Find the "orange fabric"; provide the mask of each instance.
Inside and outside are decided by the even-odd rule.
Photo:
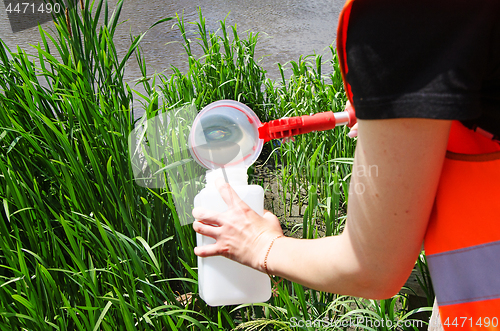
[[[500,151],[500,145],[484,136],[467,128],[458,121],[453,121],[448,144],[448,151],[465,154],[482,154]]]
[[[500,327],[500,299],[494,299],[492,300],[486,300],[454,305],[445,306],[439,308],[444,329],[447,330],[465,330],[498,330]]]
[[[425,237],[425,251],[427,256],[488,243],[500,240],[500,205],[498,201],[500,182],[500,145],[476,132],[468,129],[457,121],[453,121],[447,151],[460,154],[448,154],[444,163],[434,206]],[[445,330],[500,330],[500,299],[491,299],[443,306],[439,307],[442,323]],[[454,275],[448,275],[452,282]],[[485,270],[477,272],[488,272],[486,265]],[[434,273],[431,267],[431,278]],[[497,323],[493,323],[495,317]],[[490,326],[486,327],[487,321]]]
[[[351,87],[346,80],[346,74],[348,73],[348,69],[346,57],[346,47],[347,33],[349,21],[350,14],[352,6],[354,0],[348,0],[345,4],[342,10],[340,15],[339,22],[337,30],[337,52],[339,61],[339,65],[344,85],[349,101],[353,104],[352,92]]]
[[[490,242],[500,240],[499,220],[500,216],[500,205],[497,201],[500,187],[500,176],[494,174],[500,174],[500,159],[483,162],[466,161],[454,160],[447,158],[444,164],[433,211],[429,223],[425,239],[425,246],[426,254],[434,254],[447,251]]]

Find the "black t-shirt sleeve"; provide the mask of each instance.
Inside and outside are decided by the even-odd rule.
[[[346,78],[353,92],[353,101],[357,117],[361,119],[409,118],[421,118],[471,120],[478,119],[483,113],[484,90],[490,80],[498,82],[498,42],[499,0],[355,0],[352,6],[347,33],[346,54],[348,70]],[[500,123],[500,109],[496,109],[496,115]],[[493,96],[500,91],[492,91]]]

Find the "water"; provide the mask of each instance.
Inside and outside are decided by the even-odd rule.
[[[345,0],[209,0],[171,0],[163,1],[153,0],[147,1],[125,0],[121,17],[124,22],[118,27],[115,40],[116,46],[120,54],[124,54],[130,45],[130,33],[137,35],[147,30],[150,25],[162,18],[174,16],[176,12],[184,16],[186,22],[198,20],[197,7],[200,7],[206,20],[207,29],[215,30],[219,28],[219,21],[226,17],[226,27],[235,24],[241,37],[247,30],[260,33],[261,39],[257,46],[257,55],[262,58],[261,64],[267,72],[267,77],[274,79],[280,78],[276,63],[285,63],[292,60],[296,61],[300,55],[317,54],[325,54],[324,60],[330,59],[328,46],[335,42],[338,17]],[[142,45],[148,68],[148,74],[168,70],[172,64],[185,73],[187,67],[186,57],[182,55],[183,51],[180,33],[173,20],[161,24],[150,30],[143,40]],[[13,33],[4,6],[0,5],[0,36],[12,50],[18,45],[26,50],[30,48],[29,44],[36,44],[40,39],[37,27]],[[126,81],[132,82],[142,76],[133,58],[126,67]],[[117,0],[109,0],[110,9],[115,9]],[[54,28],[52,22],[43,23],[44,28]]]
[[[255,145],[257,141],[251,133],[255,133],[254,127],[249,123],[247,117],[229,107],[218,107],[211,111],[211,114],[205,113],[194,128],[193,134],[194,142],[193,146],[199,156],[209,164],[223,165],[235,162],[243,162],[245,158],[251,156],[256,149]]]

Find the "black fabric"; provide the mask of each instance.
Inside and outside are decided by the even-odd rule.
[[[352,89],[354,106],[359,119],[413,118],[456,119],[469,126],[477,125],[490,132],[500,135],[500,0],[355,0],[352,6],[347,33],[346,52],[348,71],[346,78]]]

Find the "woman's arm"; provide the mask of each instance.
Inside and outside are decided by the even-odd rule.
[[[269,272],[315,289],[329,292],[377,299],[390,297],[399,291],[411,272],[421,247],[435,195],[445,154],[451,121],[423,119],[388,119],[382,120],[359,120],[357,145],[349,194],[348,215],[345,229],[341,235],[311,240],[280,238],[276,240],[268,256],[267,264]],[[213,214],[208,211],[195,209],[192,214],[199,220],[193,224],[195,231],[216,238],[217,243],[209,247],[197,248],[195,252],[200,256],[223,255],[264,272],[264,258],[272,239],[281,233],[277,220],[270,212],[262,218],[246,208],[242,201],[235,198],[227,213]],[[227,185],[220,185],[220,193],[228,202],[235,192]],[[208,226],[215,223],[218,227]]]

